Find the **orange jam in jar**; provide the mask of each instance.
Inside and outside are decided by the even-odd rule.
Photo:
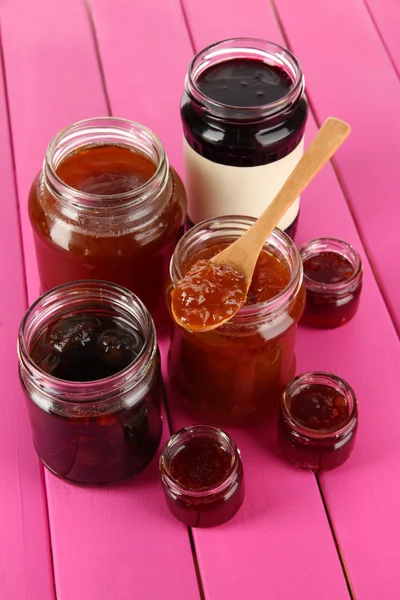
[[[197,417],[218,424],[244,424],[267,415],[276,407],[281,394],[295,372],[295,348],[296,326],[304,308],[305,295],[302,283],[302,264],[297,250],[290,238],[276,228],[267,241],[257,264],[246,304],[230,321],[211,331],[205,332],[190,332],[177,325],[174,327],[168,361],[171,384],[175,396]],[[222,217],[204,222],[189,230],[178,244],[171,262],[170,273],[171,283],[167,292],[168,303],[173,286],[197,260],[210,258],[236,239],[256,221],[249,217]]]
[[[121,285],[136,293],[145,304],[158,326],[165,322],[167,316],[162,295],[169,264],[175,245],[182,234],[186,211],[186,197],[182,182],[170,166],[161,143],[151,131],[141,125],[125,120],[107,117],[83,121],[65,128],[54,138],[48,147],[42,170],[32,185],[29,201],[29,210],[34,236],[42,293],[66,282],[90,278],[110,281]]]

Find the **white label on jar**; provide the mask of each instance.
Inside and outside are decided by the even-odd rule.
[[[207,219],[225,215],[240,215],[258,217],[273,199],[303,155],[304,137],[293,151],[281,159],[265,165],[250,167],[238,167],[219,164],[205,158],[192,149],[184,138],[185,180],[188,202],[188,215],[191,221],[195,224]],[[295,220],[299,211],[300,197],[292,205],[279,223],[279,227],[285,231]]]

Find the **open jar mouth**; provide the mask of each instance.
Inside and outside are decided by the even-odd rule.
[[[285,419],[296,432],[299,435],[303,435],[316,440],[334,437],[339,437],[347,432],[353,425],[358,412],[357,400],[353,389],[346,381],[333,373],[321,371],[303,373],[292,380],[283,392],[280,405]],[[292,416],[290,408],[290,401],[298,392],[312,385],[323,385],[332,388],[339,393],[345,398],[348,409],[348,416],[341,426],[337,428],[322,430],[316,430],[305,426],[299,422]]]
[[[299,62],[291,52],[279,45],[259,38],[241,37],[228,39],[211,44],[199,52],[192,60],[186,80],[186,90],[190,97],[204,110],[216,117],[223,118],[229,117],[238,120],[251,120],[271,116],[287,109],[301,96],[304,90],[304,79]],[[198,84],[199,76],[205,71],[216,64],[229,61],[236,58],[242,58],[255,59],[280,68],[289,76],[292,82],[292,87],[288,94],[276,101],[256,106],[236,106],[222,103],[212,99],[202,92]]]
[[[121,286],[98,280],[81,280],[60,285],[39,297],[29,308],[23,318],[19,329],[17,347],[22,377],[27,376],[40,396],[50,401],[57,396],[57,405],[67,407],[76,403],[79,411],[86,406],[89,410],[95,402],[98,412],[103,404],[109,406],[114,398],[118,404],[121,393],[129,391],[145,379],[157,353],[157,341],[154,325],[148,311],[137,296]],[[144,341],[143,346],[132,362],[112,376],[90,381],[77,382],[60,379],[41,369],[31,358],[31,348],[45,328],[62,316],[85,311],[110,316],[117,317],[129,327],[135,328],[141,335]]]
[[[317,238],[303,245],[300,250],[300,255],[303,262],[308,259],[322,253],[331,252],[339,255],[350,263],[353,269],[353,273],[349,278],[342,282],[334,283],[321,283],[314,280],[304,273],[304,282],[307,289],[317,292],[324,292],[333,293],[337,295],[351,291],[357,287],[362,276],[362,262],[359,254],[353,246],[342,240],[335,238]]]
[[[159,465],[161,476],[170,490],[178,495],[183,495],[195,498],[208,498],[226,490],[231,485],[235,478],[240,464],[240,453],[233,440],[228,434],[221,430],[211,426],[201,425],[194,425],[196,426],[186,427],[181,429],[171,437],[164,447],[160,457]],[[176,481],[170,469],[172,459],[176,456],[179,451],[189,440],[202,438],[212,440],[222,448],[230,455],[231,461],[229,469],[226,474],[225,478],[215,485],[206,486],[198,490],[195,490]]]
[[[288,266],[290,274],[290,280],[284,289],[272,298],[266,301],[243,306],[231,320],[218,328],[218,330],[228,332],[233,326],[251,323],[255,323],[275,318],[287,310],[289,304],[293,298],[299,291],[302,285],[303,271],[302,262],[298,251],[294,243],[289,236],[276,227],[264,244],[264,249],[274,254]],[[252,217],[229,215],[204,221],[193,227],[181,238],[176,247],[170,263],[170,277],[174,286],[184,275],[183,268],[189,257],[194,256],[203,248],[223,242],[231,243],[237,239],[248,229],[252,226],[256,219]]]
[[[61,130],[52,140],[48,146],[43,166],[45,180],[51,192],[60,202],[78,208],[96,212],[104,210],[134,207],[138,207],[147,201],[159,188],[164,189],[168,178],[169,166],[167,157],[161,141],[150,129],[138,123],[125,119],[113,117],[100,117],[83,120],[70,125]],[[117,145],[127,147],[143,154],[149,158],[156,166],[156,171],[146,182],[126,192],[100,195],[81,191],[68,185],[57,175],[57,168],[63,159],[79,150],[100,145]]]

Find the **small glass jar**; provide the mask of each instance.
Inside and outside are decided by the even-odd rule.
[[[356,397],[351,387],[342,379],[334,374],[323,372],[309,372],[296,377],[287,387],[281,398],[278,416],[278,442],[283,455],[291,462],[298,467],[315,472],[334,469],[344,463],[349,457],[353,449],[358,425],[358,411]]]
[[[237,38],[219,42],[205,48],[196,55],[190,65],[181,104],[181,114],[184,136],[185,183],[188,197],[188,216],[190,224],[196,224],[204,220],[224,215],[243,214],[258,217],[275,196],[303,154],[304,133],[308,112],[308,105],[304,90],[304,79],[300,64],[290,52],[279,45],[261,39]],[[293,236],[299,211],[299,198],[287,212],[279,224],[280,228]],[[249,94],[242,96],[243,90],[248,90]]]
[[[223,524],[235,516],[243,502],[244,494],[243,468],[239,450],[230,436],[224,432],[213,427],[199,425],[182,429],[172,436],[163,449],[160,459],[160,473],[167,505],[172,514],[187,526],[194,527],[211,527]]]
[[[318,238],[304,245],[299,251],[303,262],[304,278],[306,289],[306,305],[302,318],[302,322],[318,328],[336,328],[350,321],[356,314],[359,304],[362,287],[362,279],[363,271],[361,259],[357,251],[349,244],[341,240],[333,238]]]
[[[164,324],[166,312],[162,296],[169,263],[174,248],[183,231],[183,224],[186,217],[186,197],[182,182],[177,174],[169,165],[163,146],[155,134],[140,124],[121,119],[107,117],[90,119],[70,125],[57,134],[48,146],[42,170],[33,183],[29,199],[29,213],[33,229],[42,293],[63,283],[75,280],[90,279],[107,280],[126,287],[138,295],[148,308],[157,325]]]
[[[159,445],[162,430],[161,409],[161,381],[159,356],[154,325],[148,312],[140,300],[128,290],[116,285],[99,281],[80,281],[60,286],[42,296],[29,308],[22,321],[19,332],[18,347],[21,382],[26,394],[35,448],[44,465],[53,473],[66,480],[84,484],[101,484],[134,475],[144,468],[154,455]],[[58,378],[41,369],[32,358],[37,344],[45,338],[45,332],[64,318],[81,314],[116,320],[125,328],[138,332],[143,342],[140,352],[128,366],[114,375],[92,381],[73,381]]]
[[[285,288],[274,297],[267,301],[245,306],[228,322],[216,329],[208,332],[189,332],[175,324],[168,358],[169,376],[174,395],[188,410],[198,418],[219,425],[225,424],[242,425],[268,415],[277,406],[281,393],[294,375],[296,366],[295,353],[296,326],[304,307],[305,293],[302,283],[302,265],[299,253],[290,238],[279,229],[275,229],[263,247],[287,266],[289,281]],[[198,254],[211,246],[231,243],[254,223],[255,218],[232,216],[209,220],[189,229],[177,245],[171,261],[170,274],[171,281],[166,294],[169,307],[172,287],[183,275]]]

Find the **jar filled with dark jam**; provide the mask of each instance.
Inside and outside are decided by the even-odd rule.
[[[62,285],[39,298],[28,310],[21,323],[18,341],[21,381],[26,394],[35,448],[44,465],[53,473],[66,480],[84,484],[101,484],[134,475],[144,468],[154,455],[160,442],[162,427],[160,402],[161,398],[161,382],[159,356],[154,325],[148,311],[137,297],[126,289],[106,282],[87,280]]]
[[[303,310],[305,299],[305,291],[302,284],[302,266],[299,253],[290,238],[279,229],[275,229],[266,242],[258,260],[247,298],[247,302],[230,321],[211,331],[205,332],[191,332],[175,324],[173,330],[168,362],[170,381],[174,396],[195,416],[213,424],[244,424],[267,415],[276,407],[281,394],[295,373],[295,349],[296,327]],[[238,238],[254,223],[255,219],[248,217],[226,217],[205,221],[190,229],[179,242],[172,258],[170,270],[171,281],[167,293],[167,300],[170,306],[170,296],[172,288],[182,277],[196,260],[211,257]]]
[[[350,321],[356,314],[359,304],[362,287],[362,276],[363,272],[361,259],[354,247],[344,241],[333,238],[318,238],[301,247],[300,253],[302,257],[306,290],[306,306],[302,318],[302,322],[318,328],[336,328]]]
[[[244,494],[243,468],[239,451],[231,437],[223,431],[212,427],[199,425],[182,429],[170,438],[163,450],[160,459],[160,472],[167,505],[174,516],[186,525],[192,527],[211,527],[223,524],[235,516],[243,502]]]
[[[52,141],[47,150],[42,170],[34,182],[30,192],[29,211],[33,229],[42,293],[65,282],[90,278],[114,282],[131,290],[145,303],[157,325],[164,324],[166,315],[165,304],[162,297],[170,259],[174,248],[183,231],[183,225],[186,215],[186,197],[182,183],[177,174],[169,165],[163,146],[155,134],[141,125],[121,119],[107,117],[91,119],[74,124],[62,130]]]
[[[181,103],[181,113],[184,136],[185,182],[188,198],[188,217],[191,224],[223,215],[242,214],[259,217],[280,189],[303,154],[304,134],[308,111],[308,106],[304,91],[304,80],[300,64],[290,52],[279,45],[259,39],[239,38],[218,42],[197,53],[190,66]],[[278,226],[293,236],[299,211],[299,199],[288,211]]]
[[[357,401],[353,390],[344,380],[330,373],[322,372],[311,372],[300,375],[289,384],[281,398],[278,416],[278,442],[283,455],[296,466],[315,472],[334,469],[342,464],[349,458],[354,446],[358,423],[358,414]]]

